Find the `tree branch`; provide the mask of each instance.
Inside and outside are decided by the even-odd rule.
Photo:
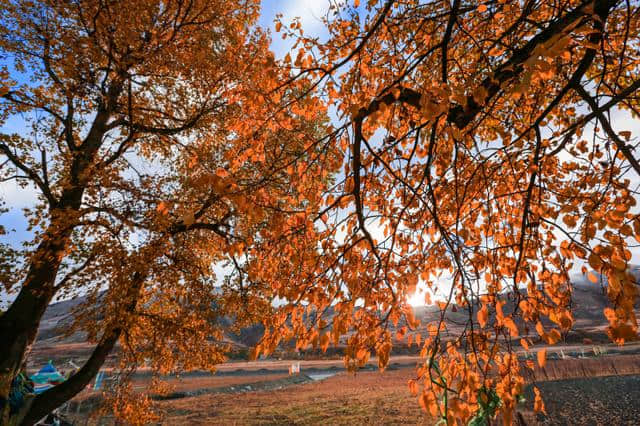
[[[49,203],[50,207],[55,207],[58,202],[51,191],[47,183],[41,179],[39,175],[33,170],[21,161],[16,155],[12,153],[10,149],[6,144],[0,143],[0,149],[9,159],[14,165],[25,173],[31,181],[33,181],[39,188]]]
[[[99,371],[107,357],[115,345],[123,331],[125,326],[121,324],[119,317],[113,323],[111,329],[107,328],[90,357],[78,372],[62,383],[36,396],[33,400],[20,424],[33,424],[61,405],[75,396],[87,386]],[[124,313],[129,314],[135,311],[139,297],[146,275],[136,272],[132,278],[132,283],[127,294],[127,302],[124,308]]]
[[[584,16],[590,16],[588,10],[594,2],[585,0],[581,5],[551,23],[543,30],[528,41],[525,45],[514,51],[511,57],[500,65],[488,76],[484,79],[480,85],[486,92],[487,96],[484,101],[485,103],[494,97],[499,91],[504,83],[519,76],[523,69],[524,62],[529,58],[536,48],[567,28],[578,23]],[[423,95],[414,89],[406,88],[401,88],[400,95],[396,99],[390,92],[373,100],[367,107],[359,109],[353,120],[362,120],[369,115],[379,110],[382,104],[389,105],[395,102],[405,103],[417,108],[420,108],[421,100]],[[476,101],[472,94],[466,97],[466,106],[460,105],[454,105],[448,110],[447,121],[462,129],[470,123],[482,109],[482,105]],[[609,8],[616,4],[616,0],[600,0],[597,4],[597,8]]]
[[[604,130],[608,137],[613,140],[619,150],[620,150],[640,177],[640,164],[624,141],[623,142],[613,129],[609,121],[600,109],[595,99],[589,94],[585,88],[580,85],[575,89],[578,93],[589,105],[592,111],[597,111],[596,115],[598,119],[602,124]]]

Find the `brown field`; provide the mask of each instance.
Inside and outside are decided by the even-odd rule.
[[[416,399],[408,393],[407,380],[412,375],[410,368],[382,373],[378,372],[360,372],[355,375],[344,372],[323,381],[300,385],[295,385],[284,389],[268,392],[251,392],[239,394],[214,394],[172,401],[167,401],[157,404],[165,416],[163,423],[168,425],[191,424],[231,425],[238,424],[294,424],[305,425],[310,424],[428,424],[432,423],[420,410]]]
[[[164,380],[168,385],[168,392],[185,392],[203,389],[215,389],[277,380],[289,377],[289,374],[253,374],[226,376],[216,376],[190,377],[173,378]],[[151,376],[135,377],[131,380],[134,390],[140,392],[144,392],[149,388],[151,381]],[[74,401],[86,401],[101,396],[101,391],[86,390],[74,398]]]
[[[294,362],[299,362],[303,371],[310,368],[324,369],[332,367],[344,368],[344,361],[340,356],[333,359],[305,360],[275,360],[253,361],[234,361],[225,363],[217,366],[217,371],[223,372],[228,371],[234,371],[240,369],[251,371],[264,370],[262,369],[273,370],[288,370],[289,366]],[[394,355],[391,359],[391,364],[414,365],[420,361],[420,357],[408,355]],[[371,357],[368,364],[372,366],[377,366],[378,362],[376,357]]]
[[[520,408],[521,418],[526,425],[590,425],[621,425],[638,426],[640,417],[640,375],[628,375],[624,376],[589,377],[557,381],[541,382],[536,384],[542,393],[548,415],[534,414],[530,402],[524,406]],[[533,399],[533,393],[530,387],[524,393],[529,402]]]
[[[300,425],[323,424],[434,424],[433,420],[421,412],[415,397],[411,396],[407,387],[407,380],[412,377],[413,369],[407,368],[386,372],[362,372],[355,374],[341,373],[320,382],[292,386],[277,391],[234,394],[213,394],[171,401],[160,402],[158,406],[164,416],[163,425],[191,424],[231,425],[236,424],[293,424]],[[544,369],[536,368],[534,375],[530,379],[535,380],[544,392],[552,396],[548,406],[549,417],[543,423],[555,424],[547,421],[555,415],[563,419],[561,398],[552,391],[560,385],[580,387],[582,393],[572,394],[570,403],[580,406],[590,402],[580,400],[580,394],[590,395],[589,388],[583,389],[585,380],[606,376],[606,380],[628,380],[621,376],[640,374],[640,355],[622,355],[587,359],[550,360]],[[528,424],[538,424],[537,420],[530,407],[532,398],[528,398],[528,404],[520,408]],[[599,412],[606,418],[608,409],[604,403]],[[589,386],[597,388],[602,385],[596,380]]]
[[[580,359],[551,360],[547,361],[545,368],[540,368],[536,366],[530,381],[551,381],[589,377],[597,377],[640,374],[640,355],[622,355]]]
[[[341,372],[322,381],[294,385],[280,369],[291,362],[281,361],[246,363],[234,363],[224,368],[238,367],[233,374],[186,377],[170,380],[173,392],[207,390],[205,394],[156,402],[156,408],[162,416],[161,424],[168,425],[304,425],[321,424],[340,425],[435,424],[434,420],[421,412],[416,398],[408,392],[407,380],[413,378],[415,359],[391,359],[391,365],[402,366],[385,371],[361,371],[356,374]],[[533,396],[530,386],[525,391],[526,403],[518,408],[526,424],[638,424],[627,420],[632,416],[640,417],[640,406],[636,402],[640,397],[640,354],[618,354],[591,358],[548,360],[545,368],[536,367],[527,380],[541,389],[547,406],[548,416],[535,415],[532,409]],[[313,361],[307,367],[319,372],[334,363]],[[134,384],[142,392],[148,376],[134,378]],[[251,392],[239,391],[231,386],[252,384]],[[113,424],[113,419],[101,418],[99,424]],[[574,411],[580,413],[580,422],[572,417]],[[85,424],[86,411],[79,424]]]
[[[225,387],[253,383],[268,380],[275,380],[288,377],[288,374],[260,374],[258,375],[220,376],[190,377],[177,378],[166,380],[172,391],[188,391],[205,388],[212,388]],[[149,385],[150,379],[135,378],[133,382],[134,388],[144,388]]]

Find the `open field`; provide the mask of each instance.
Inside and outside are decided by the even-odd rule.
[[[344,372],[320,382],[292,386],[285,389],[269,392],[253,392],[231,395],[216,394],[159,403],[159,408],[165,414],[164,424],[218,424],[222,425],[243,424],[380,424],[431,424],[430,419],[421,412],[416,399],[409,394],[406,382],[411,375],[410,368],[382,373],[376,372],[361,372],[355,375]]]
[[[344,372],[344,363],[337,353],[305,354],[306,359],[292,360],[274,358],[255,361],[230,360],[218,366],[216,375],[205,372],[190,372],[177,377],[167,377],[170,387],[168,396],[152,395],[165,425],[202,424],[222,425],[265,424],[356,424],[434,424],[434,420],[421,412],[416,398],[409,393],[407,383],[421,359],[414,355],[402,355],[407,351],[393,354],[386,373],[377,372],[377,359],[373,357],[366,368],[355,375]],[[524,391],[528,403],[518,408],[522,419],[528,424],[627,424],[629,419],[637,410],[632,406],[640,397],[629,399],[640,386],[636,376],[640,375],[640,344],[630,344],[620,347],[608,343],[603,326],[591,312],[596,294],[587,291],[577,319],[581,327],[560,344],[547,348],[548,363],[544,369],[536,367],[527,379],[542,390],[547,407],[548,417],[533,414],[531,388]],[[91,345],[78,337],[62,341],[54,337],[40,341],[35,345],[31,368],[37,368],[49,360],[65,370],[69,359],[80,359],[91,350]],[[70,413],[76,413],[77,424],[86,425],[89,412],[100,400],[100,392],[84,391],[71,406]],[[145,393],[151,377],[150,371],[142,368],[132,377],[134,390]],[[519,347],[514,348],[521,359],[535,360],[535,352],[543,347],[537,345],[529,352]],[[301,363],[302,375],[290,378],[287,370],[292,363]],[[109,377],[112,372],[113,358],[103,368]],[[99,424],[113,424],[113,419],[101,418]],[[581,412],[581,418],[571,417],[571,411]],[[87,422],[94,425],[97,418]]]
[[[384,371],[361,371],[356,374],[342,372],[320,381],[303,380],[302,384],[295,384],[282,375],[263,372],[256,374],[246,370],[212,377],[185,377],[179,380],[175,389],[192,390],[202,387],[208,388],[205,394],[156,401],[157,408],[163,417],[160,424],[171,425],[195,424],[200,425],[303,425],[322,424],[341,425],[434,424],[434,419],[422,413],[415,398],[408,391],[407,380],[413,377],[414,370],[408,366]],[[640,397],[640,354],[578,359],[549,360],[544,369],[536,368],[528,379],[542,390],[548,416],[534,415],[532,408],[533,395],[530,386],[525,391],[526,402],[518,408],[522,420],[529,424],[636,424],[635,419],[640,418],[640,406],[636,402]],[[247,383],[254,385],[248,392],[244,386],[230,388]],[[111,419],[103,418],[99,424],[112,424]],[[276,382],[278,387],[269,387]]]
[[[412,377],[413,369],[403,368],[382,373],[367,371],[354,374],[341,373],[324,381],[294,386],[270,392],[253,392],[231,395],[214,394],[158,403],[164,415],[163,425],[188,424],[297,424],[301,425],[324,424],[434,424],[433,420],[421,412],[415,399],[408,391],[407,380]],[[531,405],[533,399],[530,388],[524,393],[528,401],[520,409],[527,424],[626,424],[639,407],[626,414],[619,410],[629,410],[640,393],[640,355],[623,355],[588,359],[573,359],[549,361],[544,369],[537,368],[533,377],[547,402],[548,417],[535,417]],[[572,411],[580,409],[586,407],[581,413],[581,419],[575,423],[567,422]],[[609,417],[614,423],[605,422]]]
[[[640,375],[623,376],[591,377],[544,382],[536,384],[543,394],[548,416],[534,414],[530,403],[521,409],[523,419],[527,425],[620,425],[638,426],[640,417]],[[524,395],[530,402],[533,398],[533,392],[529,388]]]
[[[604,356],[600,357],[579,359],[551,360],[547,362],[544,368],[539,368],[537,364],[530,379],[531,382],[539,382],[581,378],[640,374],[640,355],[635,354],[633,355],[626,355]]]
[[[258,382],[276,380],[289,377],[289,374],[277,373],[273,374],[248,374],[228,376],[214,376],[188,377],[172,378],[165,381],[170,386],[170,390],[175,392],[190,391],[206,388],[220,388],[243,385]],[[133,379],[134,389],[146,389],[150,381],[150,378],[143,378],[137,377]]]

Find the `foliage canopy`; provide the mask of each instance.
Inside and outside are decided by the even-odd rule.
[[[316,153],[312,144],[324,133],[327,121],[324,105],[311,95],[291,105],[293,97],[305,89],[304,80],[273,91],[288,75],[273,59],[267,34],[255,26],[259,11],[258,1],[48,1],[3,1],[0,5],[0,54],[5,62],[0,90],[0,118],[23,117],[24,132],[0,134],[1,178],[37,187],[40,203],[25,214],[36,237],[22,248],[3,247],[3,286],[16,297],[0,318],[0,339],[6,347],[0,355],[0,423],[33,423],[87,386],[118,340],[121,348],[121,368],[132,369],[145,363],[157,374],[188,369],[211,369],[223,360],[228,346],[224,339],[222,316],[233,317],[238,325],[257,321],[255,315],[271,310],[271,300],[253,295],[260,290],[244,286],[244,263],[255,254],[252,250],[267,231],[285,233],[288,221],[316,208],[321,199],[319,191],[339,162],[330,152]],[[84,366],[66,382],[28,401],[18,413],[11,413],[7,402],[12,380],[24,366],[45,309],[54,298],[79,294],[87,296],[86,304],[77,309],[75,322],[69,332],[84,331],[96,347]],[[146,418],[124,403],[127,388],[125,383],[114,397],[117,413],[141,423]],[[147,402],[133,399],[141,409]]]
[[[0,319],[0,337],[11,349],[0,357],[0,397],[5,398],[32,345],[42,313],[54,296],[79,289],[91,295],[87,309],[78,314],[75,328],[88,331],[97,348],[81,372],[43,398],[35,398],[21,417],[33,419],[72,396],[91,379],[119,338],[125,366],[134,368],[147,359],[156,372],[213,367],[226,351],[219,316],[232,315],[240,324],[261,320],[266,332],[253,355],[272,353],[281,342],[295,338],[297,348],[346,343],[346,365],[355,369],[375,354],[382,369],[388,364],[394,338],[417,343],[425,360],[409,387],[426,411],[448,422],[477,422],[500,413],[510,423],[529,365],[519,362],[514,345],[554,344],[573,326],[571,272],[578,267],[594,281],[606,278],[608,334],[617,343],[639,338],[634,307],[639,289],[628,269],[640,230],[636,196],[640,173],[631,126],[637,125],[639,111],[640,9],[636,2],[617,0],[491,0],[487,2],[394,0],[334,3],[324,20],[329,35],[326,41],[306,36],[299,22],[276,22],[276,31],[297,41],[293,51],[278,62],[268,50],[269,36],[256,27],[258,1],[153,0],[134,2],[83,0],[2,1],[0,53],[15,62],[2,71],[0,117],[29,114],[30,134],[1,134],[2,176],[37,186],[42,202],[28,214],[37,237],[23,250],[4,249],[3,283],[19,295]],[[421,333],[408,300],[421,287],[438,296],[439,320]],[[466,320],[452,336],[445,317],[453,310],[466,312]],[[327,111],[335,111],[338,124],[329,125]],[[18,73],[29,75],[29,83],[14,81]],[[535,409],[545,410],[537,388]],[[226,260],[230,266],[224,272],[213,268]],[[544,365],[545,350],[538,350],[538,363]],[[121,415],[134,412],[123,402]]]
[[[515,354],[515,343],[528,350],[536,342],[554,344],[573,326],[571,272],[578,268],[596,282],[603,276],[611,306],[605,310],[610,338],[618,343],[639,338],[634,306],[639,289],[628,269],[640,232],[637,199],[640,170],[631,129],[638,124],[640,12],[638,2],[597,0],[591,1],[377,1],[332,7],[324,21],[330,34],[326,43],[305,36],[296,25],[275,25],[289,37],[297,37],[298,49],[285,59],[294,80],[310,76],[318,91],[344,121],[331,138],[344,152],[342,179],[326,194],[319,235],[322,247],[306,260],[308,279],[287,281],[285,299],[306,301],[281,307],[282,316],[273,319],[261,350],[269,352],[283,336],[296,337],[301,348],[310,343],[325,346],[347,335],[347,364],[358,366],[374,352],[383,368],[388,361],[393,337],[416,341],[426,361],[410,385],[427,411],[449,422],[466,422],[489,407],[481,397],[495,394],[501,402],[497,409],[508,424],[523,385],[525,369]],[[406,300],[419,286],[439,295],[440,321],[427,325],[427,336],[415,332],[418,324]],[[454,332],[444,318],[456,309],[466,312],[466,321]],[[329,309],[334,310],[330,326],[310,313]],[[264,279],[277,276],[276,269],[261,268]],[[398,336],[392,336],[387,323],[398,324]],[[536,409],[545,409],[538,392]],[[539,363],[544,364],[545,351],[539,351]]]

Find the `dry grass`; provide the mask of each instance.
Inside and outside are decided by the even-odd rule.
[[[248,371],[267,370],[287,370],[291,364],[299,362],[303,371],[311,368],[324,369],[332,367],[344,368],[344,362],[341,356],[336,355],[335,359],[294,360],[275,360],[253,361],[232,361],[217,366],[217,370],[221,372],[226,371],[234,371],[240,369]],[[406,364],[404,365],[414,364],[420,360],[418,356],[404,355],[394,355],[391,359],[391,363]],[[378,362],[376,357],[372,357],[368,363],[370,365],[377,366]]]
[[[434,420],[425,415],[420,409],[416,399],[408,391],[407,380],[413,377],[414,370],[409,367],[385,372],[369,371],[354,374],[342,373],[322,381],[299,385],[291,385],[283,389],[240,393],[213,393],[187,398],[157,402],[157,407],[163,415],[163,425],[291,425],[311,425],[315,424],[352,425],[435,424]],[[569,379],[592,379],[597,377],[640,374],[640,355],[618,355],[583,359],[548,360],[545,369],[536,368],[528,381],[535,381],[551,399],[548,405],[552,417],[562,414],[562,407],[552,405],[553,400],[560,400],[554,390],[563,386],[571,388],[576,386]],[[175,382],[177,390],[185,390],[270,381],[282,378],[283,374],[257,374],[247,371],[245,375],[183,378]],[[536,423],[535,416],[529,406],[533,398],[528,394],[526,407],[521,407],[527,420]],[[571,393],[573,399],[579,399],[579,391]],[[102,425],[110,423],[109,419],[103,419]]]
[[[228,376],[213,376],[172,378],[165,381],[169,385],[168,392],[186,392],[200,389],[219,388],[276,380],[288,377],[288,374],[246,374],[248,375]],[[132,380],[132,384],[134,389],[139,392],[144,392],[149,389],[152,377],[137,377]],[[86,401],[100,396],[102,391],[85,390],[73,399],[76,401]]]
[[[185,377],[166,380],[170,386],[172,391],[188,391],[206,388],[213,388],[248,384],[258,382],[275,380],[288,377],[288,374],[255,374],[253,375],[226,376]],[[134,379],[134,387],[146,387],[151,379]]]
[[[597,377],[623,375],[640,374],[640,355],[618,355],[616,356],[609,356],[592,358],[576,359],[554,360],[549,360],[544,368],[540,368],[536,366],[532,376],[528,377],[532,381],[546,381],[570,379],[588,377]]]
[[[409,369],[384,372],[361,372],[356,375],[341,373],[324,381],[301,385],[297,385],[271,392],[254,392],[229,395],[216,394],[159,403],[160,407],[165,414],[165,424],[222,424],[226,425],[257,424],[344,424],[433,424],[419,409],[416,399],[408,393],[407,381],[413,372]]]
[[[414,372],[410,369],[382,372],[361,372],[356,375],[342,373],[321,382],[293,386],[272,392],[254,392],[239,394],[214,394],[159,403],[160,408],[165,414],[164,424],[172,425],[187,424],[222,424],[226,425],[263,424],[293,424],[300,425],[323,424],[341,425],[362,424],[434,424],[433,420],[422,413],[415,398],[408,393],[407,382]],[[640,355],[619,355],[621,356],[584,359],[550,360],[544,369],[536,368],[533,379],[540,381],[631,374],[640,374]]]

